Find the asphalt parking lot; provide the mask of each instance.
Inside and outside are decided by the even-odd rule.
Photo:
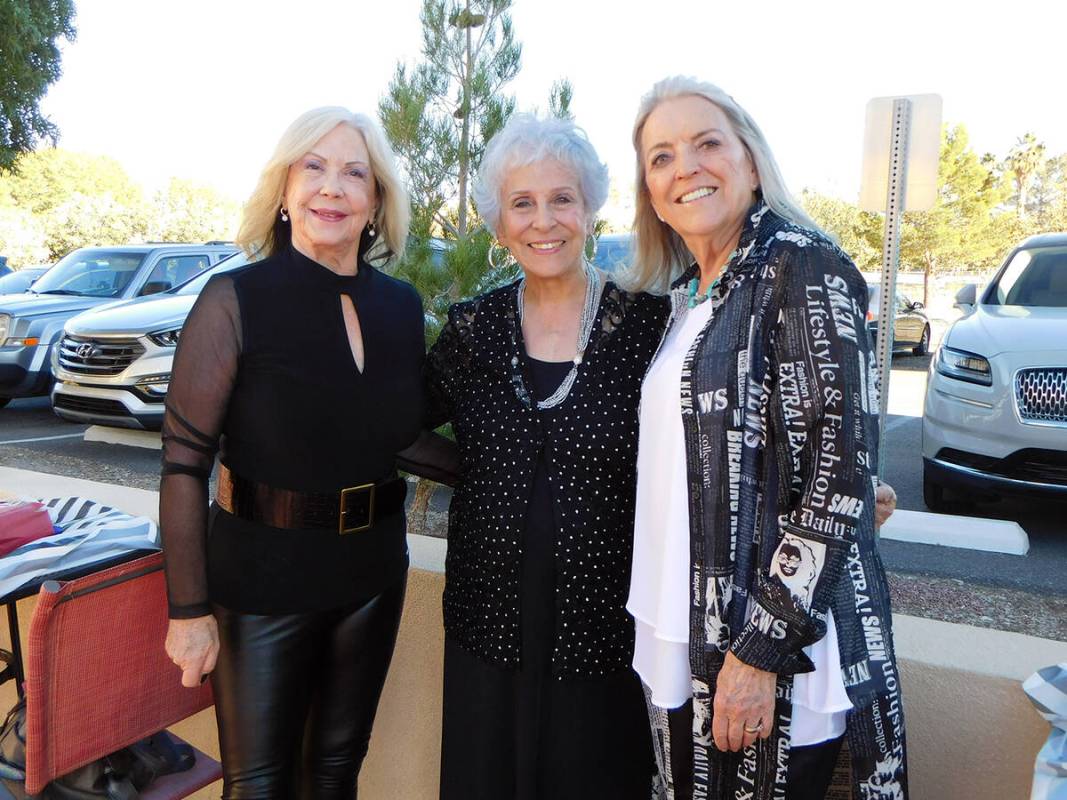
[[[1067,597],[1067,514],[1062,505],[1007,500],[994,504],[981,504],[965,513],[1018,521],[1030,537],[1031,551],[1024,557],[883,540],[882,553],[888,569],[901,573],[951,578],[977,584]],[[54,417],[47,398],[15,400],[0,411],[0,465],[154,490],[158,488],[159,450],[83,441],[84,427]],[[900,509],[923,511],[921,464],[921,414],[929,357],[897,356],[894,362],[885,443],[887,450],[886,479],[897,489]],[[440,511],[447,506],[448,494],[446,489],[436,494],[430,508]]]

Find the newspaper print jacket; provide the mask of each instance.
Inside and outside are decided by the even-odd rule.
[[[854,800],[907,800],[904,724],[898,673],[893,650],[888,586],[873,535],[877,455],[878,375],[874,350],[866,329],[867,294],[864,280],[845,254],[821,235],[787,222],[759,200],[750,210],[742,236],[711,299],[713,316],[686,356],[680,397],[685,435],[691,524],[690,655],[694,700],[695,799],[786,800],[793,675],[815,669],[802,649],[825,635],[829,608],[836,622],[844,684],[854,707],[848,714],[847,737]],[[728,651],[747,664],[778,674],[775,732],[740,753],[718,752],[711,739],[712,702],[718,674]],[[697,273],[695,264],[672,288],[672,322],[686,310],[688,281]]]

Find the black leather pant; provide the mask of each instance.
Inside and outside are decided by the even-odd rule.
[[[223,800],[335,800],[355,798],[358,773],[367,750],[372,726],[395,643],[407,580],[402,581],[367,601],[329,611],[286,615],[259,616],[234,612],[215,606],[221,645],[217,667],[212,675],[224,776]]]

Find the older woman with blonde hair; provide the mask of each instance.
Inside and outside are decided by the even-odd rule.
[[[238,241],[259,262],[210,279],[183,327],[166,404],[160,510],[171,618],[166,647],[188,687],[213,677],[226,798],[352,798],[394,644],[403,602],[408,561],[404,509],[405,483],[396,474],[397,453],[417,439],[423,416],[420,375],[424,349],[422,305],[413,288],[372,265],[398,256],[405,246],[409,204],[386,139],[368,117],[330,106],[305,113],[286,129],[245,208]],[[215,500],[209,509],[206,488],[217,451],[221,463]]]
[[[666,796],[675,800],[746,797],[809,800],[824,797],[846,738],[855,797],[905,799],[907,792],[904,727],[887,584],[875,543],[878,388],[876,358],[865,327],[867,296],[864,280],[851,262],[792,200],[757,123],[730,97],[715,86],[686,77],[658,82],[641,103],[632,135],[637,159],[636,289],[670,288],[672,309],[665,336],[642,384],[633,565],[628,607],[636,620],[635,668],[644,684]]]

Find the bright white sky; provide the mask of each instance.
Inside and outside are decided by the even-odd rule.
[[[966,124],[975,150],[1003,156],[1022,133],[1032,131],[1055,153],[1067,151],[1067,109],[1062,36],[1067,27],[1067,2],[1020,0],[995,5],[958,0],[893,0],[879,4],[854,0],[779,1],[658,0],[636,3],[602,0],[516,0],[513,16],[517,37],[523,44],[522,73],[511,86],[520,109],[545,108],[552,81],[567,76],[576,90],[572,108],[623,190],[632,184],[630,130],[638,99],[659,77],[687,73],[720,84],[754,115],[770,141],[793,192],[809,187],[854,201],[858,193],[865,105],[874,96],[936,92],[944,97],[944,120]],[[78,0],[78,40],[64,50],[64,75],[45,99],[44,109],[62,129],[61,147],[116,157],[134,177],[152,187],[174,175],[207,183],[243,202],[282,130],[300,112],[319,105],[337,104],[373,114],[398,60],[417,60],[420,50],[419,0],[181,0]]]

